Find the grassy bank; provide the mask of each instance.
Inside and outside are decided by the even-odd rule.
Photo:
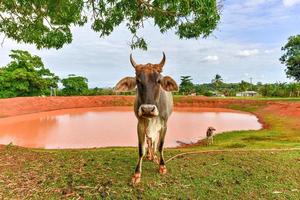
[[[259,103],[258,104],[248,105],[234,104],[236,105],[230,105],[229,108],[249,112],[256,114],[264,125],[264,127],[262,130],[254,131],[235,131],[229,132],[222,134],[216,136],[216,142],[213,148],[289,148],[296,147],[300,148],[300,119],[293,116],[279,116],[278,114],[264,111],[264,108],[268,105]]]
[[[142,183],[135,188],[130,185],[130,176],[134,168],[136,157],[136,150],[123,148],[112,148],[106,149],[62,151],[37,151],[12,147],[8,147],[0,153],[1,178],[0,185],[1,198],[48,199],[57,199],[64,198],[77,199],[81,197],[87,199],[99,199],[103,198],[114,199],[205,199],[259,199],[299,199],[300,195],[300,155],[300,151],[264,152],[236,152],[206,153],[194,155],[188,155],[173,160],[168,163],[169,173],[164,176],[159,175],[157,166],[151,162],[145,161]],[[170,157],[182,151],[169,148],[166,152],[166,157]]]
[[[285,150],[292,148],[300,148],[300,118],[285,110],[291,107],[292,103],[273,107],[267,101],[235,102],[225,104],[218,102],[220,106],[254,113],[259,117],[265,128],[258,131],[235,131],[217,135],[213,146],[193,146],[186,148],[166,149],[165,154],[166,159],[183,152],[198,151],[208,151],[196,154],[189,154],[173,159],[167,163],[168,173],[163,176],[158,173],[158,165],[145,160],[143,167],[142,183],[135,187],[131,187],[130,180],[137,160],[137,148],[108,148],[84,150],[46,150],[28,149],[11,146],[1,147],[0,152],[0,199],[100,199],[104,198],[111,199],[254,199],[300,199],[300,150]],[[179,104],[184,101],[194,105],[199,105],[191,98],[179,99],[174,100]],[[225,151],[213,151],[214,149],[225,150]],[[295,103],[294,107],[297,109],[299,105]],[[273,149],[283,149],[278,151]]]

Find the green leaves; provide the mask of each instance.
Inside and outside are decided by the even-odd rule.
[[[288,39],[288,43],[283,47],[282,48],[283,52],[284,50],[285,52],[279,60],[281,61],[281,63],[286,65],[287,66],[286,73],[288,78],[292,78],[297,81],[300,82],[300,35],[295,35],[297,36],[292,36]]]
[[[64,87],[62,90],[64,96],[65,95],[69,96],[72,95],[85,95],[88,91],[88,79],[84,77],[80,76],[75,76],[74,74],[70,74],[68,78],[62,79],[61,81]]]
[[[71,26],[82,26],[90,20],[92,30],[99,32],[100,37],[108,36],[113,32],[116,27],[125,22],[129,31],[132,33],[132,37],[130,47],[135,48],[147,49],[147,44],[144,38],[138,35],[138,30],[142,28],[145,21],[153,21],[155,25],[159,28],[160,32],[164,33],[169,30],[174,30],[180,39],[189,39],[209,36],[216,27],[220,17],[217,2],[216,0],[174,0],[170,1],[164,0],[70,0],[6,0],[0,2],[0,32],[4,33],[7,37],[17,41],[31,44],[35,44],[37,48],[54,48],[58,49],[72,42],[72,34],[70,30]]]
[[[71,43],[72,39],[72,35],[70,29],[71,25],[82,25],[87,21],[85,16],[82,16],[83,2],[80,0],[53,1],[53,0],[42,1],[38,0],[30,0],[26,1],[22,0],[8,0],[0,2],[0,32],[3,32],[7,37],[17,41],[31,44],[35,44],[37,48],[60,48],[65,44]]]
[[[11,97],[22,96],[26,96],[45,95],[50,93],[50,88],[56,88],[59,78],[55,74],[50,72],[50,70],[45,68],[43,63],[40,57],[36,56],[32,56],[29,52],[25,51],[17,50],[12,50],[11,56],[12,60],[8,65],[0,69],[0,97],[4,98]]]
[[[194,93],[194,83],[193,85],[191,76],[181,76],[181,82],[179,86],[179,92],[182,94],[187,95],[192,93],[193,91]]]
[[[215,87],[216,91],[217,89],[218,91],[223,84],[223,80],[221,76],[222,75],[216,74],[214,78],[213,80],[212,78],[212,82]]]

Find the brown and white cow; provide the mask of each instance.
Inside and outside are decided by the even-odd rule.
[[[136,64],[131,55],[130,58],[131,63],[135,70],[135,77],[126,77],[119,81],[115,87],[115,91],[119,92],[132,90],[137,87],[136,99],[134,105],[134,111],[138,121],[137,129],[138,137],[138,141],[139,157],[135,172],[132,178],[132,183],[135,184],[139,183],[141,178],[142,164],[142,160],[145,155],[145,146],[146,140],[148,145],[148,158],[155,160],[155,154],[157,147],[160,155],[159,162],[159,172],[164,175],[167,171],[164,160],[163,151],[164,141],[167,129],[167,121],[172,112],[173,106],[173,101],[171,91],[177,91],[178,87],[175,81],[170,76],[162,76],[161,73],[166,60],[165,54],[163,52],[163,58],[159,64]]]

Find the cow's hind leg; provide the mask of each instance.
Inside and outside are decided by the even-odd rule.
[[[157,145],[158,141],[156,140],[154,140],[152,144],[153,150],[153,161],[158,164],[159,164],[159,162],[158,158],[156,154],[157,149]]]
[[[167,169],[165,165],[165,162],[163,152],[164,142],[167,129],[164,125],[160,132],[159,139],[158,150],[160,155],[159,166],[159,171],[162,175],[163,174],[167,173]]]
[[[153,144],[152,139],[147,137],[146,139],[148,148],[147,149],[147,154],[146,158],[151,161],[155,158],[154,157],[153,153],[154,155],[153,150]]]
[[[142,162],[143,158],[145,155],[145,137],[144,126],[142,124],[138,124],[138,147],[139,155],[138,162],[136,167],[135,172],[132,178],[132,184],[134,185],[140,182],[141,178],[142,166]]]
[[[157,144],[157,140],[152,140],[151,138],[147,138],[146,136],[147,146],[148,144],[147,154],[146,158],[151,161],[155,162],[155,163],[159,164],[158,157],[156,156]]]

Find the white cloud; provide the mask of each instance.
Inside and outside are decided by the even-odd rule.
[[[242,50],[238,52],[237,56],[242,57],[246,57],[253,56],[259,53],[259,50],[257,49],[253,49],[249,50]]]
[[[202,60],[202,62],[212,62],[220,60],[218,59],[220,58],[216,55],[211,55],[204,57]]]
[[[268,27],[275,26],[279,24],[288,24],[297,19],[299,19],[299,15],[296,10],[288,9],[282,5],[282,1],[276,0],[250,0],[241,2],[237,0],[231,0],[229,4],[225,4],[224,9],[222,13],[221,24],[226,25],[226,31],[230,32],[234,32],[238,29],[235,28],[238,27],[244,31],[252,30],[259,30],[264,31],[268,29]],[[295,4],[294,1],[300,1],[300,0],[284,0],[287,1],[293,1],[293,5]],[[225,32],[223,29],[223,34]]]
[[[290,7],[296,5],[296,4],[300,3],[300,0],[283,0],[283,5],[287,7]]]
[[[273,53],[278,49],[268,49],[264,50],[265,55],[266,54],[270,54]]]

